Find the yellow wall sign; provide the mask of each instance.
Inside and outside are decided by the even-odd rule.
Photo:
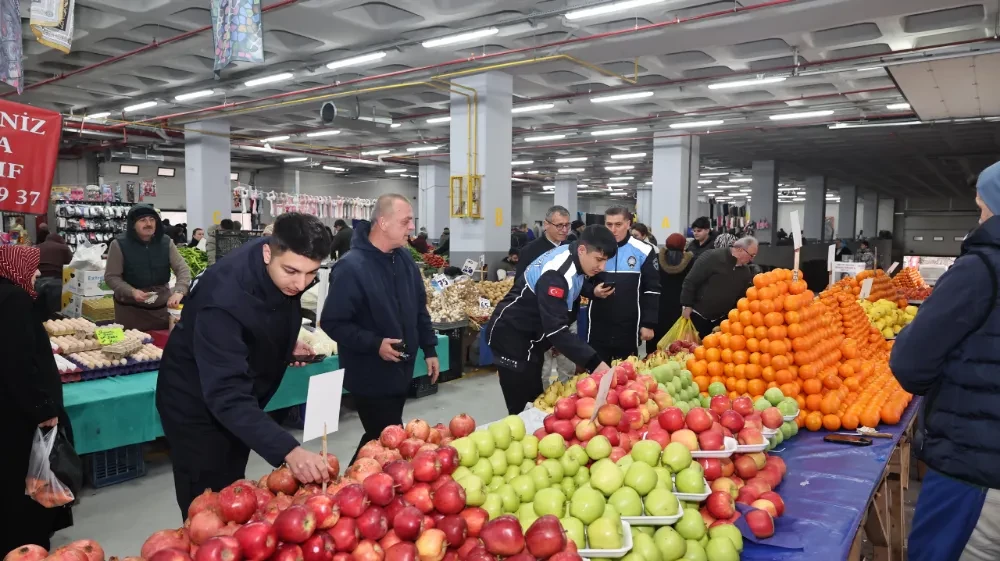
[[[221,223],[221,212],[219,211],[214,211],[212,216],[213,224],[217,225]]]
[[[661,227],[665,229],[669,229],[670,227],[670,222],[669,217],[664,217],[661,223]]]
[[[117,327],[113,328],[99,328],[95,329],[95,335],[101,345],[106,346],[114,344],[123,341],[125,338],[123,328]]]
[[[503,215],[502,208],[497,207],[495,210],[495,226],[503,226]]]

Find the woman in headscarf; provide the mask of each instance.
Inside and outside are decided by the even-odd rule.
[[[0,502],[13,514],[0,528],[0,551],[6,552],[25,544],[36,544],[49,550],[51,534],[57,529],[68,526],[64,521],[69,515],[68,507],[47,509],[25,494],[25,482],[36,428],[62,426],[69,430],[68,421],[63,412],[62,385],[47,335],[40,319],[46,311],[37,309],[34,282],[39,273],[40,250],[36,247],[0,247],[0,355],[4,362],[0,380],[2,387],[3,404],[0,408],[0,424],[3,428],[4,459],[0,463]]]
[[[665,247],[659,251],[658,259],[660,283],[659,314],[656,328],[653,339],[647,342],[647,353],[655,352],[657,343],[671,328],[681,316],[680,294],[684,280],[693,265],[695,256],[691,251],[685,251],[686,239],[682,234],[673,233],[666,240]]]

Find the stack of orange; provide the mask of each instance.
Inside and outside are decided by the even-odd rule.
[[[867,300],[873,302],[883,299],[896,301],[900,308],[905,308],[907,303],[903,296],[892,283],[892,279],[881,269],[875,270],[866,270],[857,274],[854,280],[859,284],[869,278],[873,279],[872,288]]]
[[[846,337],[845,346],[854,348],[851,353],[864,359],[872,359],[878,352],[886,350],[886,342],[884,336],[874,327],[857,300],[852,286],[839,283],[830,287],[820,294],[820,301],[831,310],[835,311],[843,327],[843,332]]]
[[[887,362],[888,349],[879,360],[865,363],[867,365],[873,365],[873,373],[862,378],[859,391],[850,392],[843,404],[839,416],[843,429],[855,430],[859,425],[875,429],[880,422],[892,425],[899,423],[905,409],[912,399],[912,395],[906,392],[892,375]]]
[[[911,267],[906,267],[893,278],[893,283],[907,299],[914,300],[925,300],[930,294],[932,289],[925,282],[917,268]]]

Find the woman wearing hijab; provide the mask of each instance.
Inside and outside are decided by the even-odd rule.
[[[671,328],[681,316],[680,296],[683,283],[694,262],[695,256],[693,252],[685,251],[686,239],[682,234],[675,233],[668,236],[664,248],[659,251],[658,259],[660,283],[659,313],[657,324],[653,339],[647,342],[647,353],[655,352],[657,343]]]
[[[37,309],[34,282],[39,273],[40,250],[36,247],[0,247],[0,354],[5,364],[0,379],[2,386],[3,405],[0,409],[0,424],[3,428],[4,459],[0,463],[0,503],[16,514],[0,527],[0,551],[6,552],[25,544],[36,544],[49,550],[51,534],[57,529],[67,526],[68,508],[47,509],[25,494],[25,482],[36,428],[63,426],[68,429],[68,421],[64,414],[61,382],[48,338],[40,319],[46,312]]]

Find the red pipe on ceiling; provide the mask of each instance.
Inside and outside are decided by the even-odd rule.
[[[763,3],[745,7],[736,7],[681,19],[649,24],[628,29],[606,32],[582,37],[578,37],[535,46],[512,49],[476,56],[385,73],[332,84],[311,87],[290,92],[286,92],[252,100],[220,104],[215,106],[161,116],[135,122],[140,123],[162,122],[171,119],[244,106],[250,104],[268,101],[330,89],[343,87],[420,72],[442,68],[459,64],[474,62],[560,46],[643,32],[670,26],[737,14],[796,2],[798,0],[772,0]],[[129,126],[126,124],[120,124],[115,127]]]
[[[212,29],[212,25],[206,25],[160,41],[156,41],[99,62],[74,70],[25,86],[22,93],[42,86],[61,81],[70,77],[121,61],[139,54],[173,43],[187,39],[193,36]],[[261,12],[263,13],[295,3],[300,0],[280,0],[280,1],[262,8]],[[0,95],[0,97],[7,97],[17,94],[16,89]]]

